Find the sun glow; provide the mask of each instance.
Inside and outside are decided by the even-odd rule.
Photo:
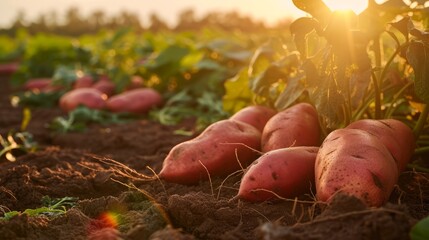
[[[323,0],[326,5],[333,11],[341,10],[350,10],[356,13],[356,14],[360,14],[363,11],[368,7],[368,1],[366,0]]]

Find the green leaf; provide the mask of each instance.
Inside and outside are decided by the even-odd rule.
[[[84,106],[80,106],[73,110],[74,111],[69,112],[67,117],[56,117],[51,123],[49,127],[53,130],[60,132],[81,131],[85,130],[88,124],[93,123],[107,124],[114,123],[125,123],[128,119],[133,117],[132,115],[125,113],[113,113],[105,111],[95,109],[91,109]]]
[[[0,217],[0,219],[9,220],[13,217],[22,214],[26,214],[31,217],[35,217],[43,215],[50,217],[54,217],[60,215],[65,214],[67,210],[67,207],[72,207],[76,205],[78,198],[71,197],[67,197],[55,199],[51,199],[49,196],[45,196],[41,199],[44,206],[38,208],[32,209],[27,209],[22,212],[16,211],[12,211],[4,213],[4,217]]]
[[[23,111],[23,115],[21,123],[21,131],[25,131],[25,130],[30,122],[30,121],[32,117],[31,111],[30,108],[24,107],[22,113]]]
[[[20,92],[14,97],[20,106],[31,107],[52,107],[57,105],[58,101],[63,94],[64,93],[63,91],[55,92],[35,92],[28,91],[24,92]]]
[[[281,79],[285,79],[285,80],[289,77],[282,71],[283,69],[278,66],[274,64],[271,64],[266,70],[256,76],[252,76],[250,80],[250,89],[258,95],[264,96],[268,95],[270,89],[272,84],[279,81]]]
[[[214,39],[205,45],[206,48],[213,52],[220,53],[220,55],[233,60],[245,62],[246,61],[252,56],[252,52],[244,48],[235,42],[231,40],[225,39]]]
[[[343,123],[345,119],[345,115],[346,103],[345,98],[341,90],[332,75],[330,75],[325,78],[321,79],[320,83],[318,87],[314,88],[310,94],[311,101],[314,103],[316,108],[323,119],[323,124],[329,129],[335,129],[339,127],[341,123]]]
[[[53,85],[69,86],[69,87],[76,81],[77,77],[76,69],[75,68],[70,66],[66,66],[62,65],[63,66],[59,66],[56,68],[52,78],[53,80]]]
[[[176,45],[172,45],[160,52],[153,60],[148,62],[147,66],[151,68],[158,68],[166,65],[172,63],[180,62],[182,58],[189,54],[189,49]]]
[[[310,14],[314,17],[318,19],[320,21],[322,21],[329,15],[330,11],[328,7],[326,5],[322,0],[293,0],[293,4],[298,8]]]
[[[285,109],[291,105],[305,92],[306,88],[304,82],[305,74],[301,74],[289,79],[286,87],[284,91],[280,94],[275,103],[275,107],[280,110]]]
[[[228,51],[223,53],[224,56],[230,59],[244,62],[248,61],[248,59],[252,56],[252,52],[250,51],[243,50],[241,51]]]
[[[249,76],[255,76],[264,72],[270,65],[273,60],[273,56],[275,52],[274,52],[270,42],[266,42],[257,48],[254,53],[250,61],[249,66],[248,72]]]
[[[415,85],[415,90],[417,97],[425,103],[429,105],[429,48],[424,42],[420,41],[412,41],[409,46],[407,52],[406,56],[408,61],[413,68],[415,77],[414,81]]]
[[[425,218],[417,223],[417,224],[413,226],[410,232],[410,234],[411,240],[425,240],[429,239],[429,217],[427,217]]]
[[[405,39],[408,39],[409,37],[410,30],[414,29],[415,28],[413,23],[410,17],[407,16],[398,21],[389,24],[396,29],[400,32],[401,32]]]
[[[31,133],[27,132],[18,132],[14,134],[11,131],[5,138],[0,135],[0,157],[5,156],[7,160],[11,161],[15,161],[17,156],[20,154],[23,154],[34,151],[37,147],[37,142],[35,142]]]
[[[315,19],[307,17],[303,17],[296,19],[290,26],[290,31],[293,36],[293,39],[296,47],[299,52],[306,58],[308,53],[307,50],[307,35],[313,31],[313,30],[320,31],[321,31],[320,28],[319,24]]]
[[[314,18],[306,17],[302,17],[295,20],[295,21],[291,23],[290,28],[291,33],[294,35],[306,36],[308,34],[319,27],[319,23]]]
[[[226,81],[224,85],[226,92],[223,98],[223,106],[224,110],[232,114],[236,112],[244,107],[248,105],[252,102],[253,93],[249,87],[249,77],[247,73],[248,72],[247,68],[243,68],[238,74],[231,78]]]
[[[225,70],[224,66],[223,66],[217,62],[213,60],[209,59],[203,59],[197,63],[194,67],[199,70],[203,69],[210,70],[219,71],[223,71]]]

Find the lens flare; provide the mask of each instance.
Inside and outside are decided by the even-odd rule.
[[[350,10],[357,14],[359,14],[365,10],[368,6],[368,1],[366,0],[346,0],[348,1],[342,0],[323,0],[326,5],[333,11],[339,11]]]
[[[100,215],[99,220],[101,220],[105,226],[105,227],[116,228],[119,224],[119,215],[113,212],[106,212]]]

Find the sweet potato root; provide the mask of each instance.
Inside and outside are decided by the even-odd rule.
[[[96,89],[104,93],[108,96],[112,96],[115,92],[116,88],[115,84],[106,76],[101,76],[99,80],[94,83],[91,87]]]
[[[362,119],[364,120],[359,120],[348,125],[346,128],[355,129],[360,129],[368,132],[376,137],[385,145],[392,155],[397,163],[399,172],[404,171],[413,154],[415,147],[415,139],[412,130],[406,125],[402,122],[398,120],[392,119],[377,120],[369,119]]]
[[[87,88],[92,87],[95,81],[92,76],[86,75],[78,78],[77,78],[73,85],[73,89],[83,88]]]
[[[313,106],[307,103],[299,103],[278,113],[269,119],[262,132],[261,148],[264,153],[272,150],[294,146],[318,146],[320,139],[320,127],[316,110]]]
[[[240,110],[230,117],[230,119],[244,122],[249,124],[255,127],[261,131],[262,132],[264,127],[269,119],[277,113],[274,109],[265,106],[261,106],[255,105],[253,106],[249,106],[244,108]]]
[[[41,91],[52,84],[52,79],[50,78],[35,78],[33,79],[29,79],[24,85],[24,89],[29,91],[33,91],[36,90]]]
[[[394,159],[383,143],[376,137],[363,130],[355,129],[339,129],[332,132],[327,136],[320,149],[316,159],[315,168],[315,182],[317,197],[319,201],[330,201],[334,195],[340,192],[355,196],[360,199],[369,206],[380,206],[387,201],[398,179],[398,169]]]
[[[311,186],[314,186],[314,167],[315,161],[319,147],[300,146],[273,150],[264,154],[250,165],[243,177],[239,188],[238,197],[245,200],[256,202],[274,199],[279,196],[285,198],[292,198],[311,191]]]
[[[59,103],[60,107],[63,111],[67,112],[71,111],[80,105],[83,105],[89,108],[96,109],[101,109],[105,108],[107,96],[103,93],[96,89],[90,88],[78,88],[68,92],[61,97]]]
[[[147,112],[151,109],[161,105],[163,100],[161,95],[156,90],[149,88],[138,88],[140,89],[135,89],[123,92],[117,95],[115,95],[109,98],[106,103],[108,109],[113,112],[126,112],[138,114],[143,114]]]
[[[239,161],[244,168],[258,157],[258,153],[251,149],[259,150],[260,146],[260,140],[261,134],[259,130],[248,124],[239,121],[229,120],[221,120],[207,127],[200,135],[195,138],[177,145],[173,147],[163,162],[163,166],[159,174],[160,178],[170,182],[174,182],[182,184],[194,184],[202,180],[208,179],[208,173],[211,177],[220,176],[225,176],[241,168]]]

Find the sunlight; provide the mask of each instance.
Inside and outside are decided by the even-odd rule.
[[[323,0],[326,5],[333,11],[342,10],[350,10],[357,14],[359,14],[364,11],[367,7],[368,5],[368,1],[366,0],[346,0],[348,1],[342,0]]]

